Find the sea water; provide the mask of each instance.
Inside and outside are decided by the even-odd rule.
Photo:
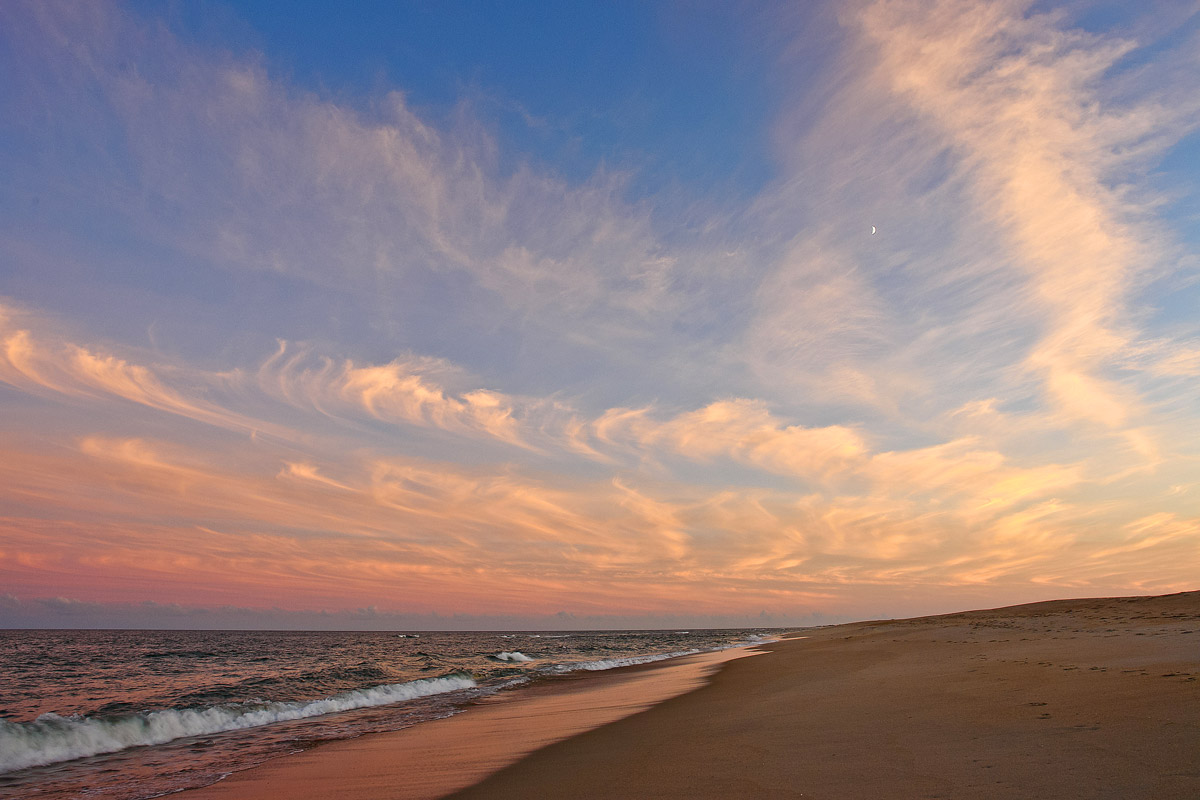
[[[758,630],[555,632],[551,633],[429,632],[402,634],[387,632],[106,631],[0,631],[0,797],[141,799],[212,783],[231,772],[325,741],[402,728],[450,715],[472,699],[572,672],[604,670],[763,641],[774,631]]]

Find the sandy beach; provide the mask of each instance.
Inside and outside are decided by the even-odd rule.
[[[185,800],[284,797],[408,798],[446,796],[467,800],[543,797],[562,798],[1107,798],[1168,800],[1200,797],[1200,591],[1159,597],[1056,601],[996,610],[822,628],[760,648],[764,654],[717,664],[700,659],[518,692],[443,721],[317,748],[234,776],[215,786],[184,794]]]
[[[826,800],[1200,800],[1200,0],[376,0],[354,3],[241,0],[0,0],[0,800],[514,800],[814,798]]]

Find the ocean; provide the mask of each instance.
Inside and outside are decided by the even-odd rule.
[[[765,641],[779,633],[769,629],[675,631],[447,632],[332,632],[17,630],[0,631],[0,797],[141,800],[211,783],[230,773],[326,741],[403,728],[451,715],[471,699],[581,670],[596,671]]]

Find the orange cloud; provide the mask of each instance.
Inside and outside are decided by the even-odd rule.
[[[1015,467],[999,452],[980,449],[977,440],[966,438],[931,447],[914,450],[882,453],[873,456],[864,470],[883,491],[897,491],[903,494],[924,494],[942,498],[965,497],[965,512],[970,513],[987,509],[995,510],[1037,497],[1054,494],[1073,488],[1084,481],[1081,467],[1077,465],[1045,465],[1028,468]]]
[[[247,432],[268,432],[287,438],[291,433],[279,425],[256,420],[168,387],[154,369],[68,342],[56,341],[52,336],[36,336],[30,329],[16,327],[16,316],[10,312],[0,315],[0,336],[3,342],[0,361],[0,381],[27,392],[48,393],[79,399],[99,400],[118,399],[220,427]]]
[[[946,0],[933,4],[891,0],[867,4],[856,19],[879,55],[878,79],[943,130],[974,174],[979,209],[1007,232],[1016,251],[1014,263],[1029,279],[1029,301],[1041,307],[1045,332],[1028,357],[1028,367],[1042,374],[1047,395],[1065,416],[1119,429],[1140,412],[1136,398],[1101,373],[1132,346],[1135,335],[1125,309],[1126,297],[1137,275],[1162,257],[1153,235],[1137,226],[1146,209],[1113,184],[1116,168],[1167,119],[1167,112],[1150,104],[1111,111],[1096,91],[1097,79],[1135,46],[1129,41],[1104,41],[1080,31],[1063,32],[1051,16],[1029,13],[1029,2],[976,3],[970,0]]]
[[[812,428],[786,425],[770,414],[763,402],[745,399],[720,400],[695,411],[682,413],[661,422],[650,417],[648,409],[610,409],[593,424],[596,438],[604,443],[661,451],[703,461],[726,458],[775,473],[810,478],[844,470],[865,454],[866,446],[858,432],[843,426]]]
[[[515,398],[485,389],[474,389],[455,393],[448,390],[438,380],[439,375],[461,379],[450,365],[435,359],[423,358],[398,359],[382,365],[359,365],[347,360],[337,366],[331,359],[320,359],[315,367],[307,364],[313,357],[302,348],[288,356],[288,344],[281,341],[277,352],[258,369],[259,387],[298,407],[309,407],[331,416],[353,417],[364,414],[374,419],[395,424],[434,428],[463,435],[491,438],[530,449],[529,436],[537,434],[535,417],[554,412],[552,406],[541,401]]]
[[[0,456],[0,571],[14,587],[89,585],[91,594],[136,591],[198,602],[381,604],[417,609],[752,610],[761,603],[839,603],[922,587],[977,589],[980,598],[1035,585],[1104,591],[1194,582],[1196,534],[1189,393],[1161,399],[1200,371],[1195,340],[1148,339],[1130,298],[1166,252],[1141,198],[1121,181],[1172,112],[1151,102],[1117,104],[1104,79],[1134,45],[1070,29],[1022,0],[857,0],[841,7],[851,40],[823,83],[821,104],[793,102],[774,132],[784,173],[737,215],[754,223],[703,220],[704,234],[662,228],[652,203],[631,204],[621,175],[569,182],[529,166],[503,171],[487,132],[426,124],[396,93],[378,99],[369,115],[270,80],[265,66],[211,58],[98,7],[45,16],[30,29],[79,100],[99,87],[146,195],[221,197],[218,204],[196,203],[179,227],[155,218],[164,245],[229,271],[284,273],[316,310],[333,284],[349,310],[387,309],[389,341],[407,341],[403,310],[461,281],[445,330],[483,309],[486,324],[461,328],[464,339],[493,324],[533,351],[588,358],[647,376],[627,397],[645,397],[666,386],[671,406],[618,399],[624,387],[575,381],[563,393],[528,397],[498,365],[482,380],[443,360],[410,353],[363,357],[363,343],[281,345],[264,363],[238,362],[221,373],[133,346],[87,342],[58,322],[0,305],[0,383],[54,404],[11,403]],[[151,70],[115,69],[135,38],[188,65],[154,84]],[[178,139],[201,123],[195,165],[176,166]],[[876,213],[912,223],[906,231],[873,228]],[[76,35],[90,27],[110,32],[99,41]],[[69,60],[51,40],[77,44]]]
[[[0,569],[23,592],[65,580],[93,589],[92,599],[115,596],[114,581],[151,597],[168,585],[179,602],[251,604],[265,593],[290,606],[360,604],[419,611],[453,608],[466,612],[533,612],[554,606],[583,612],[665,612],[682,605],[709,613],[818,601],[836,606],[852,594],[901,585],[979,586],[1069,570],[1090,512],[1058,502],[1003,507],[986,516],[969,514],[981,486],[991,489],[1013,476],[1002,463],[976,458],[970,502],[952,503],[957,478],[945,452],[880,462],[903,490],[911,486],[895,474],[917,468],[920,480],[946,481],[944,506],[900,495],[825,496],[756,488],[708,490],[628,475],[614,481],[593,481],[397,458],[345,462],[283,461],[268,453],[256,461],[141,439],[89,436],[79,441],[77,451],[7,450],[0,459],[0,503],[15,512],[0,518]],[[1164,558],[1196,543],[1184,518],[1131,525],[1131,539],[1090,560],[1093,580],[1110,580],[1129,551],[1157,566],[1164,581],[1189,569]],[[1010,491],[1021,498],[1037,497],[1022,486]]]

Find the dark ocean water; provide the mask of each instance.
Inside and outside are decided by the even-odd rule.
[[[513,633],[479,632],[428,632],[407,635],[385,632],[48,631],[0,631],[0,797],[138,799],[211,783],[226,774],[323,741],[401,728],[453,714],[459,705],[481,695],[578,670],[600,670],[771,639],[775,631],[760,630]]]

